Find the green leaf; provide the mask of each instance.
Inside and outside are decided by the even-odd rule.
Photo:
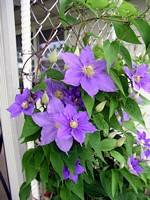
[[[132,62],[131,57],[127,48],[123,45],[121,45],[120,48],[120,53],[125,61],[127,65],[130,69],[131,71],[132,69]]]
[[[34,156],[35,166],[36,169],[40,169],[39,168],[44,158],[44,153],[42,147],[38,146],[35,150]]]
[[[105,191],[111,200],[112,198],[113,200],[112,195],[112,185],[111,187],[112,182],[111,180],[112,178],[111,171],[101,171],[100,174],[100,179],[103,187]]]
[[[81,91],[82,99],[85,106],[88,114],[90,118],[90,116],[91,116],[94,104],[94,99],[91,98],[87,93],[82,90]]]
[[[41,132],[41,130],[38,131],[32,135],[24,138],[24,139],[21,143],[21,144],[26,143],[30,141],[34,141],[40,138]]]
[[[31,188],[30,184],[26,184],[26,182],[24,182],[21,186],[20,188],[19,195],[20,200],[27,200],[29,198],[31,190]]]
[[[70,189],[69,189],[64,185],[60,187],[60,196],[62,200],[66,200],[71,199],[71,193]]]
[[[66,21],[72,24],[77,24],[79,21],[71,15],[67,14],[66,15]]]
[[[28,184],[36,177],[38,172],[35,167],[34,157],[31,157],[29,161],[27,167],[26,165],[25,171],[26,179]]]
[[[103,152],[107,151],[110,151],[116,147],[116,141],[118,140],[114,139],[108,138],[107,139],[103,139],[100,143],[101,151],[105,151]]]
[[[111,117],[109,124],[109,126],[115,130],[117,130],[123,132],[124,132],[121,125],[120,124],[115,114]]]
[[[22,160],[22,170],[23,170],[27,167],[29,162],[32,157],[34,157],[34,155],[35,149],[32,148],[28,150],[24,153]]]
[[[127,42],[135,44],[141,44],[141,43],[138,39],[133,30],[131,29],[129,24],[125,24],[121,22],[113,22],[113,24],[116,34],[118,38],[119,39],[120,39]]]
[[[69,190],[70,190],[82,200],[84,200],[84,187],[82,177],[82,175],[78,175],[78,182],[76,184],[72,181],[70,180],[66,182],[66,184]]]
[[[128,130],[133,131],[131,132],[136,133],[136,129],[133,121],[131,119],[127,121],[124,121],[122,124],[122,126],[123,126]]]
[[[126,161],[122,155],[118,152],[114,150],[110,152],[111,156],[115,159],[121,164],[123,163],[124,165],[126,162]]]
[[[110,106],[109,115],[109,121],[115,112],[118,106],[118,102],[117,99],[113,98],[111,98],[110,100],[110,104],[109,108]]]
[[[137,16],[138,14],[137,9],[136,11],[135,5],[134,5],[131,3],[124,1],[121,5],[117,11],[118,12],[122,15],[125,16],[129,16],[133,15]]]
[[[124,96],[125,96],[125,94],[123,90],[122,84],[119,78],[115,72],[111,70],[110,71],[109,73],[114,82],[117,86]]]
[[[87,3],[90,4],[93,8],[104,9],[105,8],[109,5],[109,1],[107,0],[97,0],[99,1],[93,0],[87,0]]]
[[[89,142],[97,155],[104,163],[105,161],[101,152],[101,148],[100,144],[101,146],[100,142],[101,140],[100,136],[100,132],[96,132],[92,134],[90,134],[89,138]]]
[[[107,62],[107,70],[109,73],[110,68],[117,56],[119,51],[119,43],[117,41],[113,41],[111,44],[107,39],[104,43],[104,46],[103,44],[105,58]]]
[[[107,123],[104,119],[104,117],[101,113],[97,113],[99,114],[93,115],[93,119],[96,125],[99,130],[99,131],[103,131],[105,135],[108,135],[109,127]]]
[[[46,184],[48,181],[48,177],[50,173],[49,165],[48,164],[46,160],[44,160],[41,165],[40,168],[40,177],[43,184]]]
[[[145,20],[140,18],[141,19],[132,19],[131,17],[130,22],[131,22],[135,25],[141,35],[144,42],[146,46],[146,48],[148,48],[150,44],[150,37],[149,35],[150,31],[150,27],[149,23]]]
[[[59,12],[60,10],[59,14],[61,22],[64,27],[67,27],[68,25],[67,20],[66,22],[66,18],[65,11],[67,6],[71,3],[72,3],[72,0],[61,0],[59,1],[60,5]]]
[[[129,157],[132,153],[133,146],[134,142],[134,137],[131,133],[127,133],[126,136],[126,143],[125,143],[127,155]]]
[[[132,118],[137,121],[142,125],[145,126],[145,125],[142,115],[141,111],[138,105],[133,99],[127,98],[126,104],[127,105],[123,106],[124,111],[128,113],[130,116]]]
[[[141,99],[142,97],[142,102],[140,104],[141,106],[145,106],[150,105],[150,100],[146,98],[140,94]]]
[[[30,91],[35,92],[46,89],[47,87],[46,83],[43,81],[43,82],[36,84],[32,90]]]
[[[64,75],[58,70],[54,69],[48,69],[45,73],[47,76],[49,78],[60,81],[60,80],[64,79]]]
[[[36,125],[32,119],[32,117],[30,116],[25,115],[25,120],[22,133],[19,139],[21,139],[25,137],[28,137],[36,133],[40,128],[38,125]]]
[[[114,169],[112,169],[112,185],[111,183],[112,187],[112,195],[114,198],[118,187],[119,180],[118,177],[118,171]]]
[[[56,172],[57,172],[61,179],[63,179],[62,173],[64,165],[62,160],[60,156],[56,153],[55,152],[51,152],[50,155],[50,160],[53,167]]]

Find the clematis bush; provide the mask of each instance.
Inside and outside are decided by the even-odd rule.
[[[26,180],[21,186],[19,195],[21,200],[26,200],[30,196],[31,188],[31,182],[34,178],[41,184],[47,198],[55,200],[94,200],[98,199],[111,200],[126,200],[130,199],[139,200],[144,200],[148,199],[148,192],[150,188],[150,140],[149,131],[146,127],[141,109],[144,105],[150,104],[150,101],[142,95],[142,91],[150,93],[149,59],[145,59],[150,53],[150,41],[149,36],[150,30],[150,26],[146,20],[146,12],[142,12],[137,10],[134,5],[125,1],[106,1],[100,0],[100,4],[92,0],[85,1],[79,0],[73,1],[67,0],[65,1],[60,1],[60,19],[64,28],[70,28],[81,24],[81,29],[85,23],[94,20],[107,21],[114,29],[117,38],[113,40],[104,39],[103,45],[98,43],[101,38],[95,37],[99,41],[94,45],[90,43],[90,38],[96,36],[91,32],[86,33],[80,46],[65,47],[64,52],[60,55],[64,63],[65,68],[61,68],[54,62],[52,67],[46,68],[40,72],[33,82],[37,81],[32,90],[25,88],[22,94],[17,94],[15,98],[15,103],[11,105],[8,109],[12,117],[18,117],[22,112],[24,115],[24,125],[20,138],[23,143],[34,141],[36,147],[26,151],[21,162],[25,173]],[[145,54],[132,58],[126,44],[145,45]],[[75,11],[89,12],[93,17],[82,21],[78,21],[73,14],[67,14],[68,9],[72,9]],[[131,27],[132,24],[138,31],[138,35]],[[141,38],[139,41],[139,34]]]

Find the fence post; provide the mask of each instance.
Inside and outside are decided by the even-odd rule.
[[[21,21],[22,39],[22,48],[23,62],[23,66],[31,54],[31,17],[30,0],[21,0]],[[24,88],[28,88],[31,89],[32,87],[32,81],[30,81],[30,77],[32,73],[32,61],[33,60],[29,59],[25,66],[24,71],[23,69],[24,74],[23,78]],[[34,179],[31,183],[32,196],[37,199],[41,198],[40,197],[39,192],[39,186],[37,181],[35,180]],[[28,149],[33,148],[34,148],[34,142],[28,142],[27,145]]]

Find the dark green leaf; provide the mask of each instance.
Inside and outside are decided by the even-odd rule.
[[[56,153],[55,152],[51,152],[50,155],[50,160],[53,167],[56,172],[57,172],[61,179],[63,179],[62,173],[64,165],[62,160],[60,156]]]
[[[59,70],[53,69],[48,69],[45,73],[47,76],[49,78],[60,81],[61,80],[65,77],[64,76]]]
[[[24,153],[22,160],[22,170],[23,170],[27,167],[30,160],[30,159],[34,157],[34,155],[35,149],[32,148],[28,150]]]
[[[38,131],[32,135],[25,138],[24,139],[21,143],[22,145],[22,143],[26,143],[30,141],[35,141],[40,138],[41,132],[41,130]]]
[[[82,200],[84,200],[84,187],[82,177],[82,175],[78,175],[78,182],[76,184],[72,181],[70,180],[66,182],[66,184],[69,190],[70,190]]]
[[[120,48],[120,52],[125,61],[127,65],[130,69],[131,71],[132,69],[132,62],[131,57],[128,50],[125,46],[121,45]]]
[[[50,171],[49,166],[46,160],[44,160],[41,165],[40,168],[40,177],[43,184],[47,183],[48,182],[48,178]]]
[[[123,156],[118,152],[114,150],[110,152],[111,156],[115,159],[121,164],[125,164],[126,162]]]
[[[43,81],[43,82],[36,84],[32,90],[30,91],[35,92],[46,89],[47,87],[46,83]]]
[[[99,1],[93,0],[87,0],[87,3],[90,4],[93,8],[104,9],[105,8],[109,5],[109,1],[107,0],[97,0]]]
[[[106,58],[107,64],[107,70],[109,73],[110,68],[117,56],[119,51],[119,43],[116,41],[112,41],[114,42],[110,43],[106,41],[105,41],[103,46],[104,50],[105,60]]]
[[[132,150],[134,142],[134,137],[131,133],[127,133],[126,136],[126,143],[125,143],[127,155],[128,157],[132,154]]]
[[[31,190],[31,188],[30,184],[26,184],[26,182],[24,182],[21,186],[20,188],[19,195],[20,200],[27,200],[29,198]]]
[[[36,148],[35,151],[34,156],[35,164],[35,168],[38,169],[39,169],[40,166],[42,161],[43,161],[44,157],[44,153],[42,147],[40,147],[40,146]]]
[[[101,151],[110,151],[116,147],[116,141],[118,140],[114,139],[108,138],[107,139],[103,139],[100,143]]]
[[[110,104],[109,117],[109,121],[115,112],[118,106],[118,102],[117,99],[113,98],[110,99]]]
[[[111,180],[112,178],[111,171],[101,171],[100,174],[100,179],[103,187],[105,191],[111,200],[112,198],[113,200],[112,195],[112,185],[111,187],[112,182]]]
[[[111,117],[111,118],[109,123],[110,127],[114,129],[114,130],[118,130],[119,131],[124,132],[122,128],[122,127],[118,121],[118,120],[115,114]]]
[[[107,123],[104,119],[104,117],[101,113],[97,113],[99,114],[93,115],[93,119],[96,125],[99,130],[99,131],[103,131],[105,135],[108,135],[109,127]]]
[[[132,131],[134,134],[136,131],[136,129],[133,121],[131,119],[127,121],[124,121],[122,124],[122,126],[123,126],[128,130]]]
[[[25,137],[28,137],[36,133],[40,128],[39,126],[34,123],[34,121],[33,121],[31,116],[27,116],[26,114],[25,119],[25,120],[22,133],[19,139],[21,139]]]
[[[128,113],[130,116],[132,118],[137,121],[142,125],[145,126],[145,125],[142,115],[141,111],[138,105],[133,99],[127,98],[126,104],[127,105],[123,106],[124,111]]]
[[[130,43],[137,44],[141,44],[141,43],[138,39],[134,32],[131,28],[129,24],[125,24],[121,22],[113,22],[113,24],[117,37],[122,40]]]
[[[150,44],[150,37],[149,35],[150,31],[150,27],[149,23],[145,20],[140,18],[141,19],[130,19],[130,20],[136,27],[141,35],[146,46],[148,49],[148,47]]]
[[[94,99],[91,98],[87,93],[82,90],[81,91],[82,99],[85,106],[88,114],[90,118],[93,109],[94,103]]]
[[[60,6],[59,10],[60,12],[59,13],[61,22],[64,27],[67,27],[69,25],[66,20],[66,16],[65,13],[66,7],[73,1],[71,0],[60,0],[59,3],[60,1]]]
[[[60,187],[60,196],[62,200],[67,200],[71,199],[71,193],[70,189],[69,189],[64,185]]]
[[[25,169],[25,172],[27,183],[29,183],[36,177],[38,172],[35,167],[34,157],[31,157],[28,163],[28,164]]]
[[[109,73],[115,84],[116,84],[118,88],[124,95],[125,97],[125,94],[123,90],[122,84],[119,78],[115,72],[111,70],[110,71]]]
[[[112,185],[111,183],[112,187],[112,195],[114,198],[118,187],[119,180],[118,179],[118,171],[114,169],[112,169]]]
[[[67,22],[71,23],[72,24],[77,24],[79,21],[71,15],[67,14],[66,13],[66,18]]]

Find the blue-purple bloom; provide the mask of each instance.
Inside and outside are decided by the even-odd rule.
[[[56,143],[61,150],[65,152],[68,152],[72,146],[73,144],[73,139],[74,139],[81,144],[84,142],[86,133],[92,133],[96,131],[96,129],[93,125],[93,124],[89,122],[89,118],[87,114],[87,112],[82,112],[84,111],[77,112],[76,108],[73,106],[68,104],[65,108],[63,113],[55,115],[53,118],[60,126],[57,133]]]
[[[60,125],[56,122],[55,121],[52,117],[56,114],[60,113],[64,111],[64,106],[62,102],[58,99],[52,96],[47,106],[47,111],[43,112],[35,113],[32,117],[34,121],[38,126],[42,127],[40,142],[41,141],[40,145],[45,145],[50,143],[54,141],[55,141],[58,129]]]
[[[150,148],[150,139],[147,139],[146,137],[146,133],[143,131],[142,133],[137,130],[137,135],[138,133],[137,138],[137,140],[140,145],[145,147]]]
[[[142,172],[144,172],[144,169],[139,166],[140,160],[136,159],[135,159],[133,155],[131,155],[128,160],[128,164],[130,173],[135,174],[136,176],[140,176],[138,175]]]
[[[31,100],[31,96],[30,91],[27,87],[22,94],[17,94],[15,98],[15,103],[10,106],[7,110],[11,113],[11,117],[18,117],[21,113],[22,112],[27,115],[32,115],[34,111],[34,105],[32,101]]]
[[[149,68],[148,65],[143,64],[138,66],[137,66],[133,64],[133,70],[131,71],[128,67],[124,67],[124,70],[126,74],[131,80],[134,88],[138,90],[142,89],[146,91],[146,92],[150,92],[150,81],[149,70],[148,72]]]
[[[105,60],[97,61],[95,60],[94,55],[90,47],[86,46],[81,52],[79,57],[76,55],[72,53],[63,53],[61,54],[62,58],[66,64],[69,68],[66,72],[65,75],[64,82],[73,86],[77,86],[81,85],[82,88],[92,97],[97,94],[99,90],[105,91],[108,92],[112,92],[116,91],[115,85],[113,81],[109,75],[103,70],[105,70],[107,65]]]
[[[121,126],[124,121],[128,121],[130,118],[131,117],[127,114],[129,113],[126,113],[123,109],[122,112],[123,118],[121,118],[118,112],[117,110],[115,113],[117,115],[119,115],[119,118],[118,118],[120,125],[121,123]]]
[[[64,166],[63,171],[63,176],[64,180],[69,179],[70,179],[74,182],[77,183],[78,179],[78,175],[84,173],[85,169],[84,171],[84,168],[80,165],[79,160],[77,160],[75,166],[75,172],[71,177],[70,172],[66,166]]]
[[[150,149],[148,149],[146,150],[141,152],[141,159],[145,161],[150,161]]]

